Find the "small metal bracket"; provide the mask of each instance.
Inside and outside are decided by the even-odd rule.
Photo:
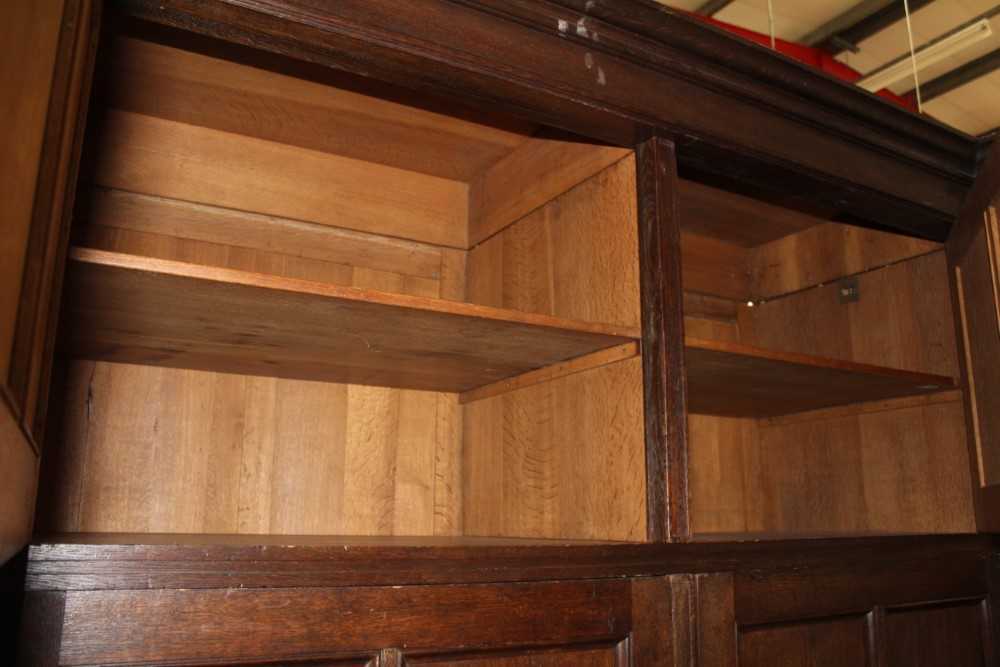
[[[852,277],[843,279],[838,282],[838,297],[840,303],[849,303],[859,301],[860,297],[860,291],[857,278]]]

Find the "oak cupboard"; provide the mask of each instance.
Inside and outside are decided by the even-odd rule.
[[[646,2],[313,2],[306,0],[121,1],[13,2],[3,29],[4,146],[3,347],[3,557],[23,594],[17,658],[23,664],[592,665],[993,664],[995,612],[996,367],[1000,336],[997,150]]]

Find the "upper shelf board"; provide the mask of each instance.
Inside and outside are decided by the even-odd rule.
[[[76,247],[72,251],[67,297],[76,321],[70,337],[74,353],[82,358],[214,371],[448,392],[462,392],[545,366],[639,339],[638,329],[591,323],[438,299],[393,294]]]
[[[689,412],[693,413],[735,417],[772,417],[827,407],[952,390],[956,388],[955,380],[950,377],[799,354],[774,351],[744,345],[690,338],[685,341]]]

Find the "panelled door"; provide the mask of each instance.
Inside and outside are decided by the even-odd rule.
[[[75,177],[96,37],[96,17],[91,0],[7,0],[0,4],[0,263],[0,564],[24,546],[30,534],[36,488],[41,423],[51,355],[50,348],[58,304],[58,293]]]
[[[948,253],[963,369],[963,382],[966,392],[966,411],[971,463],[975,488],[977,524],[981,532],[1000,532],[1000,145],[993,143],[948,242]]]

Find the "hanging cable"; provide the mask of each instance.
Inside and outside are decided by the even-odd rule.
[[[768,0],[768,13],[769,27],[770,41],[772,50],[776,50],[776,43],[774,19],[774,14],[773,9],[772,0]]]
[[[911,17],[908,0],[903,0],[905,13],[909,44],[914,83],[914,88],[917,104],[918,113],[922,113],[922,103],[915,48],[913,36]]]

